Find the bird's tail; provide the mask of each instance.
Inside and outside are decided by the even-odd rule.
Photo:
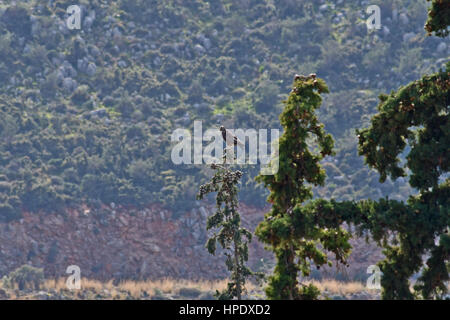
[[[238,139],[236,140],[236,144],[240,147],[245,150],[245,144],[241,141]]]

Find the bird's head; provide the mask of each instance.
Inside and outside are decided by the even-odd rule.
[[[221,132],[225,132],[225,127],[224,126],[220,126],[220,130]]]

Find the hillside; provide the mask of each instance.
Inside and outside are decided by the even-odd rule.
[[[46,278],[64,277],[67,265],[80,264],[84,276],[94,279],[156,279],[167,278],[201,280],[223,279],[227,274],[222,257],[209,255],[205,248],[207,212],[212,211],[212,203],[196,201],[197,190],[211,175],[211,169],[202,165],[175,165],[171,160],[171,133],[179,127],[193,131],[194,120],[203,121],[203,128],[280,128],[279,114],[290,91],[294,75],[314,73],[327,82],[330,92],[325,97],[318,116],[335,140],[336,155],[321,161],[327,175],[325,186],[313,189],[316,196],[327,199],[350,200],[389,198],[403,201],[416,192],[404,177],[380,183],[378,173],[367,166],[358,154],[355,129],[367,127],[378,103],[379,94],[396,90],[425,74],[435,72],[450,60],[449,38],[427,37],[424,27],[428,12],[426,0],[349,1],[263,0],[121,0],[117,1],[79,0],[82,22],[80,30],[69,30],[66,23],[70,1],[7,1],[0,2],[0,278],[24,264],[43,267]],[[259,167],[245,166],[239,193],[244,226],[253,231],[267,210],[267,190],[254,182]],[[313,271],[312,278],[334,277],[340,280],[365,280],[367,267],[382,259],[381,249],[356,236],[351,242],[354,249],[347,269]],[[273,267],[273,256],[256,240],[250,248],[250,267],[266,272]],[[369,32],[365,23],[369,4],[381,6],[382,29]]]
[[[95,1],[79,1],[82,9],[82,30],[68,30],[65,21],[68,1],[28,1],[15,5],[10,0],[0,5],[0,189],[2,221],[20,217],[21,211],[58,211],[67,206],[98,202],[140,206],[157,202],[181,214],[181,210],[194,206],[195,190],[209,172],[201,166],[174,166],[170,160],[170,134],[177,127],[192,129],[193,120],[202,120],[205,128],[222,124],[235,128],[277,128],[281,100],[288,93],[293,74],[315,72],[327,81],[331,91],[322,107],[321,119],[337,141],[337,156],[324,162],[328,176],[327,187],[316,191],[322,196],[339,199],[388,197],[402,199],[412,192],[405,180],[379,184],[377,174],[364,167],[362,159],[357,156],[354,128],[366,126],[370,115],[374,112],[378,94],[395,89],[422,74],[437,69],[448,57],[449,41],[427,37],[423,29],[426,18],[425,1],[373,1],[382,8],[383,29],[369,34],[365,25],[366,1],[317,1],[313,5],[305,1],[120,1],[109,3]],[[263,206],[265,194],[253,181],[257,169],[250,168],[246,170],[240,198],[248,204]]]
[[[175,218],[171,212],[163,209],[159,206],[151,206],[141,209],[129,209],[118,207],[103,206],[98,208],[81,208],[77,210],[68,210],[62,214],[35,214],[27,212],[21,220],[0,227],[0,275],[4,275],[26,264],[43,268],[45,277],[49,279],[64,277],[67,266],[75,264],[82,270],[82,276],[91,279],[98,279],[103,281],[129,279],[139,280],[148,279],[156,280],[165,278],[195,280],[213,280],[224,279],[228,273],[222,261],[221,250],[215,256],[211,256],[204,247],[208,234],[206,230],[206,217],[211,214],[213,207],[206,207],[188,212],[181,218]],[[375,263],[383,257],[380,249],[361,238],[356,238],[351,242],[355,250],[349,258],[350,268],[328,268],[319,272],[313,272],[313,279],[336,278],[343,281],[365,281],[367,266]],[[250,247],[250,264],[253,269],[268,272],[273,266],[273,258],[270,252],[266,251],[260,242],[254,241]],[[259,208],[241,206],[243,225],[253,231],[263,217]]]

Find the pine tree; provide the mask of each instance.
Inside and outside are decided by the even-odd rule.
[[[448,115],[448,107],[450,103],[450,62],[445,70],[414,82],[389,95],[380,95],[379,113],[373,117],[369,128],[359,131],[359,153],[365,156],[367,164],[380,172],[382,182],[389,176],[393,179],[406,176],[410,172],[409,183],[420,192],[417,196],[410,197],[407,204],[396,203],[396,212],[391,213],[393,202],[387,205],[381,213],[372,217],[366,227],[372,230],[378,228],[387,237],[388,232],[394,232],[396,238],[394,243],[382,243],[386,259],[379,264],[384,275],[382,279],[383,297],[387,299],[412,299],[416,296],[409,289],[409,278],[422,267],[422,258],[426,253],[430,254],[421,278],[415,288],[420,291],[423,298],[440,297],[446,290],[445,281],[448,281],[448,260],[450,256],[450,245],[447,230],[450,223],[449,197],[450,193],[450,180],[448,176],[449,163],[448,154],[450,147],[450,123]],[[402,167],[399,156],[408,144],[410,150],[406,157],[406,164]]]
[[[443,37],[447,36],[449,32],[448,27],[450,24],[450,2],[447,0],[426,0],[432,2],[428,12],[428,19],[426,23],[425,28],[430,36],[434,32],[438,36]]]
[[[349,234],[339,227],[339,222],[335,221],[328,224],[320,224],[313,215],[304,213],[301,209],[303,203],[312,198],[311,186],[323,185],[325,178],[325,173],[319,163],[325,156],[332,154],[333,142],[331,135],[326,134],[316,115],[316,111],[322,103],[321,93],[328,93],[328,89],[324,81],[313,74],[307,77],[303,76],[295,76],[294,87],[287,100],[280,119],[284,131],[279,141],[279,171],[273,175],[261,175],[257,177],[257,181],[262,182],[271,191],[268,200],[272,205],[271,211],[265,216],[265,220],[257,227],[256,235],[274,251],[277,261],[274,273],[270,278],[266,293],[269,299],[316,299],[319,293],[318,289],[311,285],[307,286],[298,282],[299,271],[304,276],[309,276],[312,261],[318,268],[325,264],[330,264],[326,255],[321,248],[334,252],[338,261],[344,263],[350,249],[348,242]]]
[[[383,298],[389,299],[436,298],[442,297],[447,291],[446,283],[449,279],[450,238],[448,232],[450,221],[450,179],[448,175],[449,166],[450,132],[449,110],[450,100],[450,63],[446,63],[446,69],[411,83],[389,95],[380,95],[379,113],[372,118],[370,127],[357,132],[359,136],[359,153],[365,156],[367,164],[380,173],[382,182],[389,176],[393,179],[406,176],[410,172],[410,185],[420,191],[417,196],[410,197],[407,204],[395,204],[396,210],[392,215],[392,206],[395,202],[385,203],[383,214],[372,215],[365,227],[386,237],[389,231],[397,235],[394,243],[382,242],[386,259],[379,263],[384,275],[381,283],[383,287]],[[430,36],[433,32],[438,36],[445,37],[448,33],[450,22],[450,8],[449,1],[433,1],[428,13],[428,20],[425,27]],[[422,256],[429,254],[421,276],[415,286],[416,293],[410,291],[409,278],[423,267]],[[406,157],[406,164],[402,166],[399,156],[408,144],[409,151]]]
[[[263,241],[270,244],[276,253],[278,261],[267,292],[269,298],[280,299],[302,298],[305,291],[297,290],[297,272],[300,268],[304,275],[308,275],[309,265],[305,262],[308,257],[318,265],[320,254],[314,242],[319,240],[324,248],[334,252],[338,261],[344,262],[349,251],[348,234],[340,228],[343,222],[356,227],[359,234],[370,232],[371,237],[383,248],[385,259],[378,263],[383,274],[381,281],[383,299],[442,298],[447,292],[447,283],[449,279],[450,238],[448,234],[450,222],[450,186],[448,152],[450,148],[450,122],[448,118],[450,101],[450,62],[445,70],[411,83],[390,94],[380,96],[379,112],[371,120],[371,127],[357,131],[359,142],[359,153],[366,158],[366,163],[380,173],[380,181],[384,182],[389,176],[393,179],[410,175],[410,185],[419,190],[418,195],[410,197],[406,203],[387,199],[337,202],[319,199],[300,206],[300,202],[310,198],[303,185],[303,181],[317,184],[324,179],[313,180],[304,175],[300,168],[307,167],[309,173],[317,173],[317,161],[312,166],[309,157],[304,157],[305,135],[291,134],[299,126],[295,118],[298,114],[299,105],[311,103],[311,90],[298,89],[298,84],[289,98],[281,118],[285,133],[280,141],[280,170],[276,176],[260,177],[272,192],[269,199],[274,205],[270,214],[260,226],[257,233]],[[443,2],[433,2],[427,30],[443,37],[445,28],[442,12],[433,11]],[[415,292],[411,292],[409,278],[418,271],[422,273],[415,286]],[[407,147],[406,163],[402,164],[399,157]],[[422,259],[428,254],[425,267]],[[300,165],[294,159],[300,159]]]
[[[216,291],[216,297],[220,300],[230,300],[234,298],[241,300],[244,293],[246,292],[245,285],[248,278],[254,276],[259,280],[263,275],[255,273],[246,265],[249,256],[248,251],[248,245],[252,239],[252,233],[241,226],[241,219],[238,209],[238,184],[243,174],[240,170],[234,171],[230,169],[230,165],[226,163],[226,158],[225,156],[223,164],[214,164],[210,167],[216,171],[211,181],[201,186],[197,198],[202,199],[209,193],[216,193],[216,212],[207,219],[207,231],[212,229],[216,232],[208,239],[206,246],[210,254],[215,255],[218,242],[223,249],[226,257],[226,264],[227,268],[230,272],[230,280],[226,289],[222,292]]]

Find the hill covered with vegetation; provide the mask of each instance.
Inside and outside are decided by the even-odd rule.
[[[315,72],[327,82],[331,94],[325,95],[319,117],[336,141],[336,156],[324,158],[323,164],[328,176],[325,186],[314,190],[317,196],[342,200],[388,197],[400,200],[415,192],[403,178],[379,184],[379,174],[365,166],[362,157],[358,156],[355,129],[368,127],[371,115],[375,113],[379,94],[395,90],[426,73],[434,72],[448,60],[450,47],[449,40],[427,36],[424,26],[427,16],[427,1],[407,0],[369,1],[189,0],[122,0],[118,1],[80,0],[82,23],[80,30],[68,30],[66,12],[72,1],[7,1],[0,3],[0,218],[4,222],[19,218],[22,211],[59,211],[65,207],[85,203],[93,205],[104,203],[139,206],[151,203],[161,203],[179,214],[194,205],[196,189],[211,172],[203,165],[174,165],[171,161],[171,133],[178,128],[192,129],[194,120],[202,120],[204,128],[222,125],[231,128],[280,128],[278,117],[282,109],[281,101],[290,93],[293,75]],[[245,167],[240,197],[247,204],[263,206],[268,193],[253,181],[259,168]],[[380,5],[383,28],[370,32],[365,23],[369,4]]]

